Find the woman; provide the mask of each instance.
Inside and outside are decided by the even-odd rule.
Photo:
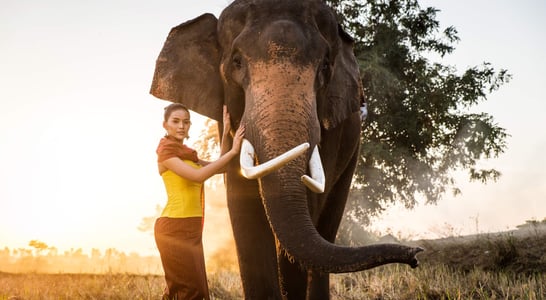
[[[159,172],[163,179],[168,197],[166,205],[161,215],[156,221],[154,228],[154,233],[157,246],[159,250],[167,285],[163,299],[209,299],[209,295],[205,267],[202,240],[204,205],[203,182],[212,176],[223,171],[230,160],[238,155],[244,133],[244,127],[239,127],[234,136],[232,147],[223,142],[221,148],[221,157],[212,163],[198,159],[197,152],[183,144],[184,139],[188,138],[188,134],[191,124],[189,110],[181,104],[173,103],[165,108],[163,126],[167,132],[166,136],[160,140],[157,150]],[[229,114],[224,106],[223,120],[224,128],[222,141],[225,141],[231,129]]]

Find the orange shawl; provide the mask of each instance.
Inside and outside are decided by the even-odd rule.
[[[183,160],[189,160],[193,161],[197,163],[199,160],[196,151],[188,147],[179,141],[174,138],[170,136],[166,136],[161,139],[157,148],[156,152],[158,156],[158,162],[162,162],[167,159],[174,157],[178,157]]]

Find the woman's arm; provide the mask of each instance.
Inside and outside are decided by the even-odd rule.
[[[221,156],[218,160],[209,163],[198,169],[194,168],[177,157],[170,158],[162,162],[163,166],[171,170],[180,176],[192,181],[199,182],[203,182],[207,179],[223,170],[230,160],[237,156],[239,154],[243,136],[244,136],[244,126],[242,126],[236,131],[233,147],[226,153]]]
[[[180,176],[192,181],[197,182],[204,182],[205,180],[218,173],[219,170],[224,168],[231,159],[238,154],[230,150],[225,154],[215,161],[207,164],[201,168],[197,169],[191,166],[183,161],[177,157],[169,158],[162,162],[162,163],[166,168],[171,170]]]
[[[205,166],[211,163],[210,161],[207,161],[199,159],[197,163],[201,166]]]

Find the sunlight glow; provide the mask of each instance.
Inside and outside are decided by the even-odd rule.
[[[165,203],[165,191],[157,170],[155,149],[164,132],[161,125],[163,109],[168,103],[148,95],[156,59],[170,28],[206,12],[218,14],[230,2],[225,0],[209,0],[189,5],[184,1],[150,2],[104,1],[82,2],[55,0],[46,2],[32,1],[9,1],[0,11],[2,45],[0,49],[0,95],[0,248],[27,248],[30,240],[39,240],[64,251],[81,248],[88,254],[95,248],[103,252],[110,248],[147,255],[158,255],[153,236],[137,229],[143,218],[154,214],[156,205]],[[546,25],[546,5],[540,1],[521,5],[517,2],[501,1],[492,5],[487,1],[474,1],[471,8],[464,2],[419,1],[424,5],[439,7],[438,17],[442,28],[454,24],[462,37],[454,54],[443,58],[443,62],[463,68],[487,61],[514,74],[514,80],[489,97],[488,103],[478,107],[492,115],[511,135],[507,152],[491,162],[504,174],[499,181],[486,186],[459,181],[463,194],[457,198],[447,197],[436,206],[422,206],[411,212],[394,207],[373,224],[375,230],[403,231],[416,236],[436,237],[435,229],[448,225],[464,233],[509,229],[532,218],[540,220],[545,217],[546,176],[542,157],[546,149],[543,114],[546,109],[543,94],[546,45],[542,32]],[[207,255],[232,262],[219,254],[231,243],[229,220],[222,189],[208,193],[205,241]],[[193,112],[189,144],[194,147],[205,119]],[[507,48],[507,35],[512,39]]]

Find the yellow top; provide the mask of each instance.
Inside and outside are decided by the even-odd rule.
[[[161,214],[162,217],[178,218],[195,217],[203,217],[202,188],[202,183],[190,181],[178,175],[171,170],[167,170],[161,174],[166,190],[168,199],[166,205]],[[190,160],[184,160],[184,162],[195,168],[200,168],[199,165]]]

